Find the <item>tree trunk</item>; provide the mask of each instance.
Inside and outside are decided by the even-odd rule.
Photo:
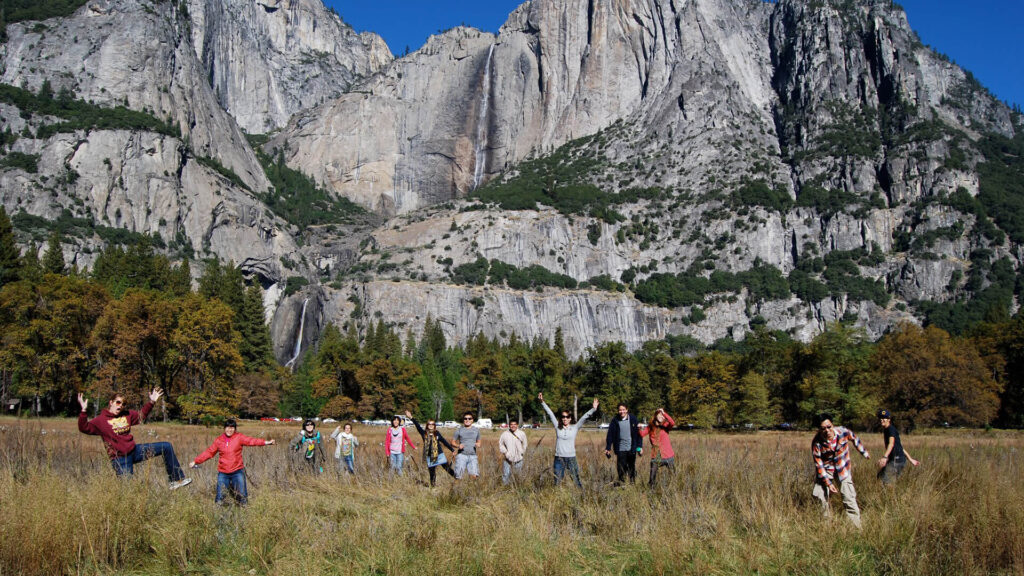
[[[39,418],[41,408],[40,401],[40,397],[37,393],[34,397],[33,405],[34,415]]]
[[[574,421],[578,421],[579,416],[578,415],[578,397],[575,393],[574,395],[573,402],[573,407]]]

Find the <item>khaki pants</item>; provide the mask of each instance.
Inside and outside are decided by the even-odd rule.
[[[860,510],[857,501],[857,494],[851,477],[844,481],[840,481],[833,479],[833,484],[837,485],[847,515],[856,527],[860,530],[861,526]],[[816,481],[812,493],[813,497],[820,501],[823,507],[823,512],[826,517],[830,516],[829,492],[826,486],[820,481]]]

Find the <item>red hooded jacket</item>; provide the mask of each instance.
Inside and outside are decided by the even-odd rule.
[[[216,439],[213,444],[209,447],[194,460],[197,465],[211,458],[216,454],[220,453],[217,470],[223,473],[232,473],[244,468],[242,453],[244,446],[266,446],[266,440],[246,436],[235,432],[230,438],[223,434]]]

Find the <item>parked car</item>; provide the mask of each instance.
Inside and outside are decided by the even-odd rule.
[[[484,429],[489,429],[493,428],[493,424],[492,419],[488,418],[482,418],[474,423],[473,427]]]
[[[260,419],[260,421],[269,422],[279,422],[280,420],[279,418],[275,417],[264,417]]]
[[[598,427],[600,429],[608,429],[610,426],[610,424],[608,423],[600,423]]]
[[[452,421],[446,421],[442,424],[444,428],[458,428],[459,426],[458,422]]]
[[[331,418],[327,418],[322,421],[324,423],[333,423],[337,422],[335,419]]]

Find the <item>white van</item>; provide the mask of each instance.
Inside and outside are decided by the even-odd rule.
[[[482,418],[474,423],[472,427],[483,429],[493,429],[493,424],[492,419],[488,418]]]

